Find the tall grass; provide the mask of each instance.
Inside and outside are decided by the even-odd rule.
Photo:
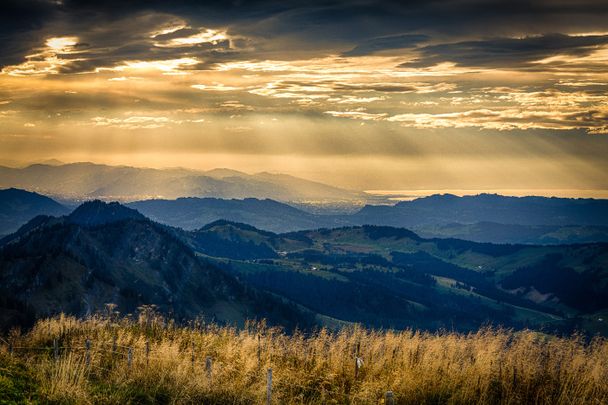
[[[273,404],[378,404],[387,390],[393,390],[396,404],[608,404],[608,341],[602,338],[587,341],[581,337],[558,338],[530,331],[514,332],[508,330],[484,329],[472,334],[380,331],[372,331],[356,327],[333,332],[323,329],[311,334],[296,333],[289,335],[260,323],[250,323],[243,329],[198,323],[182,328],[159,317],[148,315],[136,321],[120,320],[97,317],[81,320],[64,316],[39,321],[30,332],[11,336],[15,349],[14,357],[31,369],[38,383],[40,397],[44,402],[85,404],[90,403],[261,404],[266,400],[266,369],[273,369]],[[355,354],[358,346],[363,365],[355,379]],[[86,364],[85,342],[90,341],[90,365]],[[53,350],[53,339],[57,339],[60,348],[56,360]],[[205,367],[207,356],[212,359],[211,377]],[[132,347],[132,365],[128,366],[128,349]],[[0,359],[7,359],[5,346]]]

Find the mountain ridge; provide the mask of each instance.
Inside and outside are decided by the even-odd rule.
[[[240,282],[232,275],[199,257],[169,228],[159,225],[130,209],[98,201],[84,204],[69,215],[62,217],[37,217],[0,246],[0,305],[3,309],[0,318],[0,326],[5,327],[12,324],[26,324],[35,318],[63,312],[82,316],[102,310],[107,303],[114,303],[122,313],[132,313],[141,305],[156,305],[162,313],[174,316],[178,320],[205,316],[223,323],[243,323],[247,318],[264,317],[272,323],[291,328],[311,324],[308,316],[295,308]],[[129,215],[114,215],[121,211]]]
[[[23,224],[38,215],[62,215],[69,212],[68,208],[48,197],[37,193],[14,188],[0,190],[0,235],[6,235],[15,231]]]
[[[266,198],[225,199],[212,197],[182,197],[175,199],[150,199],[131,202],[127,206],[138,210],[147,217],[163,224],[193,230],[220,219],[249,224],[257,228],[279,233],[311,229],[358,225],[384,225],[411,229],[427,237],[452,237],[480,242],[542,244],[586,243],[608,241],[608,222],[608,200],[535,197],[509,197],[492,194],[482,194],[478,196],[459,197],[452,195],[435,195],[389,206],[383,205],[368,205],[353,214],[323,214],[302,209],[300,204],[290,204]],[[41,214],[56,215],[57,211],[42,210],[25,216],[3,217],[11,223],[10,231],[14,231],[34,216]],[[68,212],[66,207],[59,214]],[[0,215],[0,230],[3,225]]]
[[[326,203],[348,201],[359,204],[369,198],[365,194],[291,176],[267,173],[251,174],[225,169],[211,170],[207,172],[181,168],[161,169],[126,166],[112,166],[87,162],[56,165],[35,164],[22,168],[0,167],[0,187],[16,187],[64,198],[79,200],[88,199],[117,200],[124,202],[152,198],[172,198],[198,196],[229,198],[244,198],[248,197],[267,198],[283,201]]]

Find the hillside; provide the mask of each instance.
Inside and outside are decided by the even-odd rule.
[[[0,190],[0,236],[14,232],[22,225],[34,217],[40,215],[61,215],[70,211],[68,209],[50,198],[39,194],[17,189],[11,188],[9,189]]]
[[[501,245],[477,243],[454,239],[426,239],[404,229],[370,226],[305,231],[278,235],[231,223],[220,222],[190,234],[193,241],[200,233],[205,235],[206,244],[190,242],[194,249],[204,254],[232,259],[227,269],[253,285],[280,295],[328,317],[348,322],[360,322],[368,326],[401,328],[412,327],[427,329],[454,328],[458,330],[473,330],[488,322],[516,327],[530,327],[564,331],[580,328],[593,332],[608,333],[601,320],[601,312],[608,310],[608,244],[596,244],[555,246]],[[209,245],[224,246],[224,250],[205,250]]]
[[[66,218],[39,217],[6,242],[0,251],[0,302],[2,317],[0,325],[5,326],[17,323],[26,324],[36,318],[62,312],[82,316],[102,310],[107,303],[114,303],[121,313],[132,313],[141,305],[155,305],[162,313],[171,314],[177,319],[191,319],[201,316],[227,323],[241,323],[249,317],[268,317],[269,321],[291,327],[298,323],[305,325],[307,320],[300,312],[267,295],[243,285],[232,276],[205,261],[199,260],[191,250],[166,229],[146,219],[135,211],[116,204],[106,204],[98,201],[84,204]]]
[[[416,232],[425,237],[452,238],[461,239],[484,243],[537,244],[547,245],[604,242],[608,242],[608,226],[578,225],[534,225],[506,224],[491,222],[478,222],[470,224],[450,223],[415,227]]]

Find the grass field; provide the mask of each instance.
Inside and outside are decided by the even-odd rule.
[[[601,338],[588,341],[578,336],[559,338],[528,331],[514,332],[507,330],[483,329],[474,334],[374,331],[354,327],[335,332],[321,330],[311,334],[286,334],[258,323],[250,323],[243,330],[198,322],[181,328],[149,311],[145,311],[137,320],[94,317],[82,320],[64,316],[39,321],[31,331],[22,334],[14,331],[5,337],[0,354],[0,404],[23,403],[122,404],[126,403],[217,404],[261,404],[267,401],[267,369],[273,369],[272,404],[382,404],[386,391],[393,391],[395,404],[608,404],[608,340]],[[355,370],[357,349],[363,362],[359,370]]]

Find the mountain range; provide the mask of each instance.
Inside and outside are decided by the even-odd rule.
[[[70,214],[62,217],[39,216],[0,241],[0,303],[3,326],[27,322],[36,317],[62,312],[84,315],[98,311],[111,301],[123,313],[132,313],[141,305],[154,304],[163,312],[182,320],[202,316],[228,323],[242,323],[245,318],[257,316],[288,327],[338,326],[355,322],[371,327],[473,330],[488,322],[517,328],[528,327],[567,332],[577,329],[590,333],[608,333],[603,321],[608,313],[608,244],[600,243],[555,246],[505,245],[472,242],[456,239],[424,238],[407,229],[382,226],[352,226],[277,234],[248,225],[222,220],[191,230],[162,225],[148,219],[139,212],[120,204],[95,201],[82,204]]]
[[[454,237],[480,242],[550,244],[608,241],[608,200],[551,198],[539,197],[510,197],[486,194],[461,197],[446,194],[420,198],[410,202],[402,202],[392,206],[376,206],[368,205],[353,214],[329,215],[310,213],[285,204],[270,200],[247,199],[239,200],[226,200],[203,198],[183,198],[175,200],[151,200],[135,202],[128,204],[147,216],[162,223],[187,229],[196,229],[218,219],[246,223],[262,229],[280,233],[309,229],[359,225],[381,225],[410,228],[428,237]]]
[[[147,219],[136,211],[115,203],[107,204],[98,200],[83,204],[66,217],[38,216],[15,233],[0,240],[0,314],[0,326],[31,323],[34,319],[63,312],[83,316],[102,310],[107,303],[114,303],[123,314],[133,313],[142,305],[155,305],[158,310],[179,320],[186,320],[202,317],[224,323],[243,324],[245,319],[258,317],[286,327],[307,326],[310,322],[306,314],[274,297],[243,284],[227,272],[200,258],[170,230]]]
[[[340,216],[314,214],[274,200],[249,198],[240,200],[236,199],[197,198],[192,197],[173,200],[152,200],[140,201],[127,204],[130,208],[134,208],[155,221],[190,230],[200,228],[207,224],[221,219],[253,225],[258,228],[275,232],[284,232],[307,229],[345,225],[350,224],[347,218]]]
[[[451,195],[436,195],[390,206],[378,206],[368,205],[351,214],[322,214],[309,212],[275,200],[251,198],[238,199],[200,198],[195,197],[179,198],[174,200],[156,199],[132,202],[127,204],[152,220],[163,224],[188,230],[198,229],[219,219],[248,224],[260,229],[280,233],[312,229],[362,225],[381,225],[409,228],[426,237],[456,238],[480,242],[499,243],[560,244],[608,242],[608,204],[606,200],[532,197],[510,197],[495,195],[483,194],[475,196],[458,197]],[[69,212],[68,208],[46,197],[21,190],[0,190],[0,235],[10,233],[37,214],[58,215]]]
[[[110,166],[85,162],[69,164],[35,164],[22,168],[0,167],[0,187],[15,187],[41,193],[62,199],[81,201],[96,199],[111,201],[133,201],[154,198],[174,199],[181,197],[248,198],[270,198],[278,201],[311,204],[335,204],[360,205],[366,202],[369,197],[363,193],[339,188],[287,175],[267,173],[250,174],[228,169],[216,169],[208,171],[198,171],[180,168],[168,169],[157,169],[122,166]]]
[[[363,223],[371,223],[409,228],[447,223],[460,223],[469,224],[479,222],[490,222],[502,224],[566,226],[575,225],[608,226],[608,200],[584,198],[577,199],[533,196],[523,197],[513,197],[482,193],[478,195],[458,197],[450,194],[434,195],[409,201],[400,202],[393,206],[376,206],[368,205],[355,214],[356,221]]]

